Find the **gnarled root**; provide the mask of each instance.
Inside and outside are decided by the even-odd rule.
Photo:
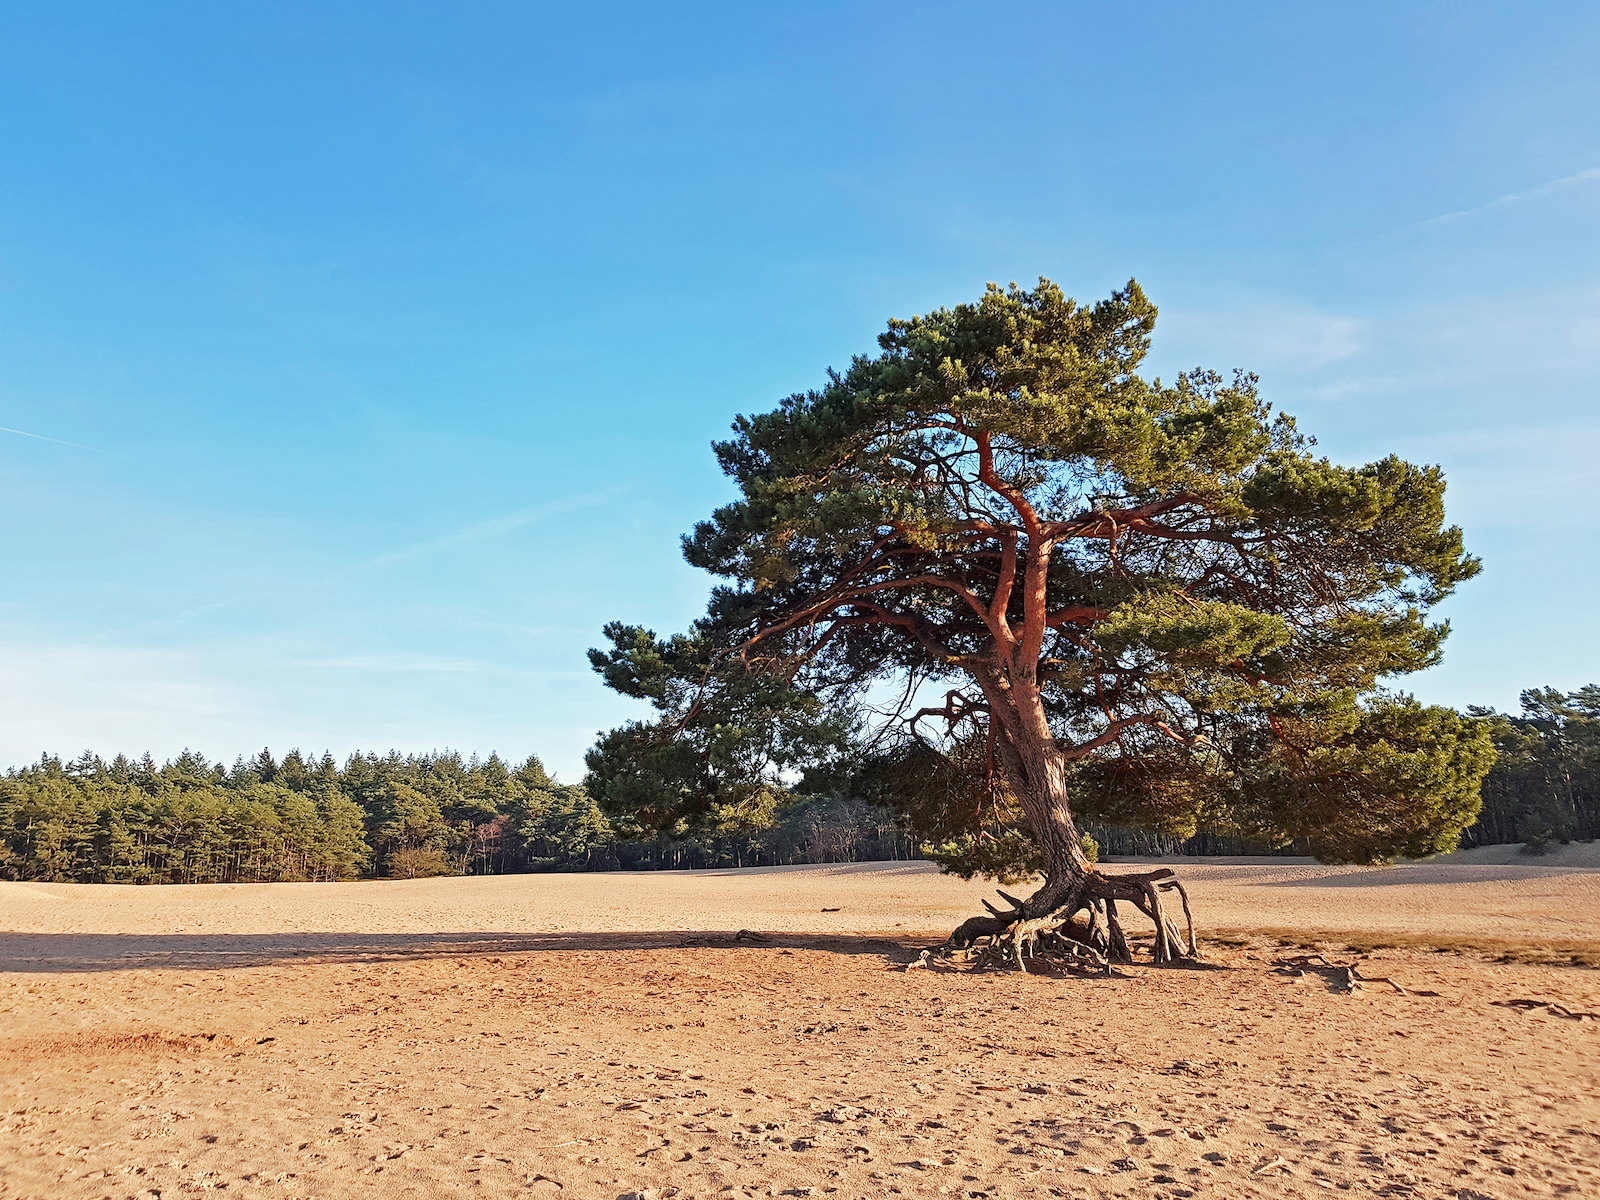
[[[980,951],[979,958],[1000,961],[1009,958],[1026,973],[1026,959],[1043,951],[1064,954],[1108,970],[1112,962],[1132,963],[1131,952],[1118,916],[1117,901],[1131,904],[1151,920],[1155,928],[1154,961],[1159,964],[1200,957],[1187,893],[1169,869],[1151,872],[1132,874],[1108,874],[1097,871],[1070,884],[1047,884],[1025,902],[1002,891],[998,893],[1011,907],[1003,911],[985,900],[990,916],[970,918],[951,934],[944,947],[945,951]],[[1176,891],[1185,918],[1183,931],[1163,901],[1163,896]]]

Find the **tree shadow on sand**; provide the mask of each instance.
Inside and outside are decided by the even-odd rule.
[[[1444,886],[1465,884],[1540,881],[1572,875],[1597,875],[1600,870],[1578,867],[1543,866],[1538,864],[1472,865],[1416,863],[1383,868],[1358,867],[1342,873],[1268,881],[1253,882],[1251,886],[1282,888],[1366,888],[1409,885],[1420,886]]]
[[[517,933],[513,932],[437,932],[402,934],[327,933],[207,934],[148,934],[0,933],[0,973],[57,973],[144,970],[211,970],[291,964],[384,962],[558,952],[619,952],[694,948],[706,950],[818,950],[847,955],[876,955],[897,963],[910,962],[930,939],[907,936],[725,932],[699,931]]]
[[[737,951],[790,952],[808,950],[850,956],[873,956],[899,967],[917,962],[921,951],[938,942],[939,935],[761,933],[745,930],[725,932],[688,931],[516,933],[510,932],[348,933],[162,934],[0,933],[0,974],[35,973],[96,973],[143,970],[222,970],[295,964],[380,963],[547,953],[605,953],[689,949],[720,952]],[[1192,970],[1222,969],[1214,962],[1183,960],[1182,967]],[[1029,967],[1047,974],[1059,973],[1043,959]],[[1149,948],[1135,937],[1141,963]]]

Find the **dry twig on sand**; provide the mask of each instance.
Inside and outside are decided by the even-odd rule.
[[[1345,964],[1331,962],[1319,952],[1274,960],[1274,966],[1280,973],[1296,977],[1302,977],[1308,968],[1331,975],[1335,981],[1343,984],[1347,995],[1363,989],[1363,985],[1378,983],[1388,984],[1397,994],[1424,997],[1440,997],[1440,993],[1428,990],[1408,989],[1389,977],[1368,976],[1361,974],[1355,963]]]
[[[1573,1011],[1556,1002],[1520,998],[1497,1001],[1490,1001],[1492,1005],[1519,1009],[1525,1011],[1543,1008],[1552,1015],[1580,1021],[1584,1019],[1600,1020],[1600,1013],[1585,1011]]]

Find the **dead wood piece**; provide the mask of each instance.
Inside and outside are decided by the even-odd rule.
[[[1024,973],[1028,973],[1024,962],[1024,950],[1031,957],[1041,935],[1053,933],[1067,920],[1063,917],[1048,916],[1030,920],[1022,920],[1015,923],[1012,928],[1012,948],[1017,966]]]
[[[1319,953],[1280,958],[1273,961],[1273,966],[1278,973],[1298,978],[1304,975],[1307,968],[1332,975],[1336,981],[1343,983],[1348,994],[1353,994],[1364,989],[1365,984],[1387,984],[1398,994],[1402,995],[1440,998],[1441,994],[1435,991],[1421,990],[1411,991],[1390,977],[1363,976],[1355,963],[1346,964],[1332,962]]]
[[[1047,884],[1026,901],[997,888],[998,897],[1012,907],[1008,911],[987,900],[982,902],[989,915],[969,918],[943,944],[945,958],[967,951],[975,967],[1012,966],[1027,972],[1026,959],[1038,956],[1040,948],[1058,949],[1108,970],[1112,961],[1133,962],[1127,936],[1118,917],[1117,900],[1130,902],[1150,919],[1155,928],[1153,958],[1160,964],[1201,957],[1188,894],[1169,868],[1137,873],[1107,873],[1096,870],[1075,882]],[[1176,892],[1185,917],[1182,926],[1164,904],[1163,895]],[[1078,912],[1087,912],[1085,928],[1073,927]]]
[[[1600,1020],[1600,1013],[1572,1010],[1557,1002],[1537,1000],[1522,998],[1497,1001],[1489,1001],[1491,1005],[1527,1010],[1543,1008],[1553,1015],[1567,1019],[1580,1020],[1586,1019]]]
[[[980,940],[999,931],[1004,927],[996,917],[972,917],[963,922],[949,937],[946,944],[953,950],[963,950],[975,947]]]
[[[1158,877],[1153,875],[1139,877],[1139,893],[1130,897],[1132,903],[1148,916],[1155,927],[1155,939],[1153,947],[1153,958],[1159,964],[1170,963],[1181,957],[1189,956],[1182,937],[1165,911],[1156,881]]]
[[[1103,914],[1091,911],[1091,919],[1087,927],[1079,927],[1074,919],[1064,922],[1048,936],[1048,945],[1075,954],[1086,952],[1103,961],[1109,951],[1109,938]]]
[[[1095,966],[1109,974],[1111,969],[1111,962],[1107,957],[1095,948],[1073,938],[1063,938],[1058,931],[1052,944],[1068,954],[1086,959]]]
[[[1553,1003],[1546,1006],[1548,1011],[1557,1016],[1578,1020],[1589,1019],[1600,1020],[1600,1013],[1570,1010],[1562,1005]]]
[[[987,944],[980,946],[976,946],[969,949],[965,960],[969,965],[969,970],[973,972],[982,971],[993,964],[993,957],[995,948],[993,944]]]
[[[1404,995],[1410,994],[1407,989],[1389,977],[1370,977],[1361,975],[1354,965],[1345,969],[1347,974],[1350,990],[1354,992],[1362,983],[1388,983],[1398,993]]]
[[[1098,947],[1109,946],[1109,926],[1106,921],[1104,902],[1095,897],[1088,906],[1089,918],[1089,927],[1086,940],[1087,944]]]
[[[1313,961],[1319,962],[1324,966],[1332,968],[1339,966],[1327,960],[1320,952],[1306,955],[1291,956],[1274,960],[1274,966],[1285,967],[1303,967],[1312,965]]]
[[[1187,951],[1190,957],[1197,958],[1201,957],[1196,938],[1192,914],[1186,890],[1177,878],[1159,883],[1160,891],[1176,891],[1180,898],[1186,922],[1187,932]]]
[[[1132,964],[1132,955],[1125,934],[1118,920],[1115,900],[1108,897],[1104,901],[1109,937],[1110,953],[1108,957],[1113,956],[1119,961],[1126,964]]]

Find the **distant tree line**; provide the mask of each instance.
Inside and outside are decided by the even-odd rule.
[[[915,857],[916,842],[891,813],[847,797],[811,794],[790,798],[766,829],[688,831],[650,840],[622,837],[583,786],[562,784],[551,777],[536,756],[515,767],[497,757],[464,759],[458,753],[354,755],[341,766],[329,754],[315,760],[293,750],[279,761],[267,750],[229,768],[188,751],[159,767],[150,756],[105,760],[89,752],[70,762],[50,756],[0,777],[0,879],[124,883],[270,882],[573,870],[739,866]]]
[[[1545,852],[1552,844],[1600,839],[1600,685],[1591,684],[1567,695],[1553,688],[1529,689],[1520,694],[1521,715],[1513,716],[1473,705],[1467,715],[1488,723],[1497,755],[1481,789],[1482,807],[1477,819],[1462,835],[1462,848],[1521,843],[1531,855]],[[1086,827],[1105,855],[1187,854],[1191,855],[1282,854],[1308,853],[1306,846],[1292,842],[1276,846],[1202,830],[1188,839],[1143,829],[1089,823]]]
[[[293,750],[279,761],[265,750],[228,768],[189,751],[159,767],[151,758],[105,760],[88,752],[71,762],[50,756],[0,776],[0,878],[14,880],[139,883],[314,881],[547,871],[710,868],[920,858],[970,860],[972,848],[945,846],[930,815],[874,803],[874,788],[840,774],[820,789],[783,792],[770,800],[760,821],[708,821],[652,832],[610,819],[584,786],[558,783],[535,756],[515,767],[496,756],[355,754],[341,766],[328,753],[316,760]],[[1554,843],[1600,838],[1600,684],[1567,694],[1548,688],[1523,692],[1519,716],[1473,707],[1468,714],[1489,724],[1498,756],[1482,788],[1483,811],[1461,839],[1464,847],[1521,842],[1536,854]],[[1190,837],[1088,820],[1086,830],[1103,855],[1304,853],[1305,846],[1251,841],[1202,829]]]
[[[1554,842],[1591,841],[1600,836],[1600,685],[1591,684],[1567,695],[1550,688],[1523,691],[1520,716],[1511,716],[1475,707],[1468,712],[1490,722],[1498,757],[1482,788],[1483,807],[1478,822],[1462,837],[1465,846],[1523,842],[1531,852],[1538,853]]]

